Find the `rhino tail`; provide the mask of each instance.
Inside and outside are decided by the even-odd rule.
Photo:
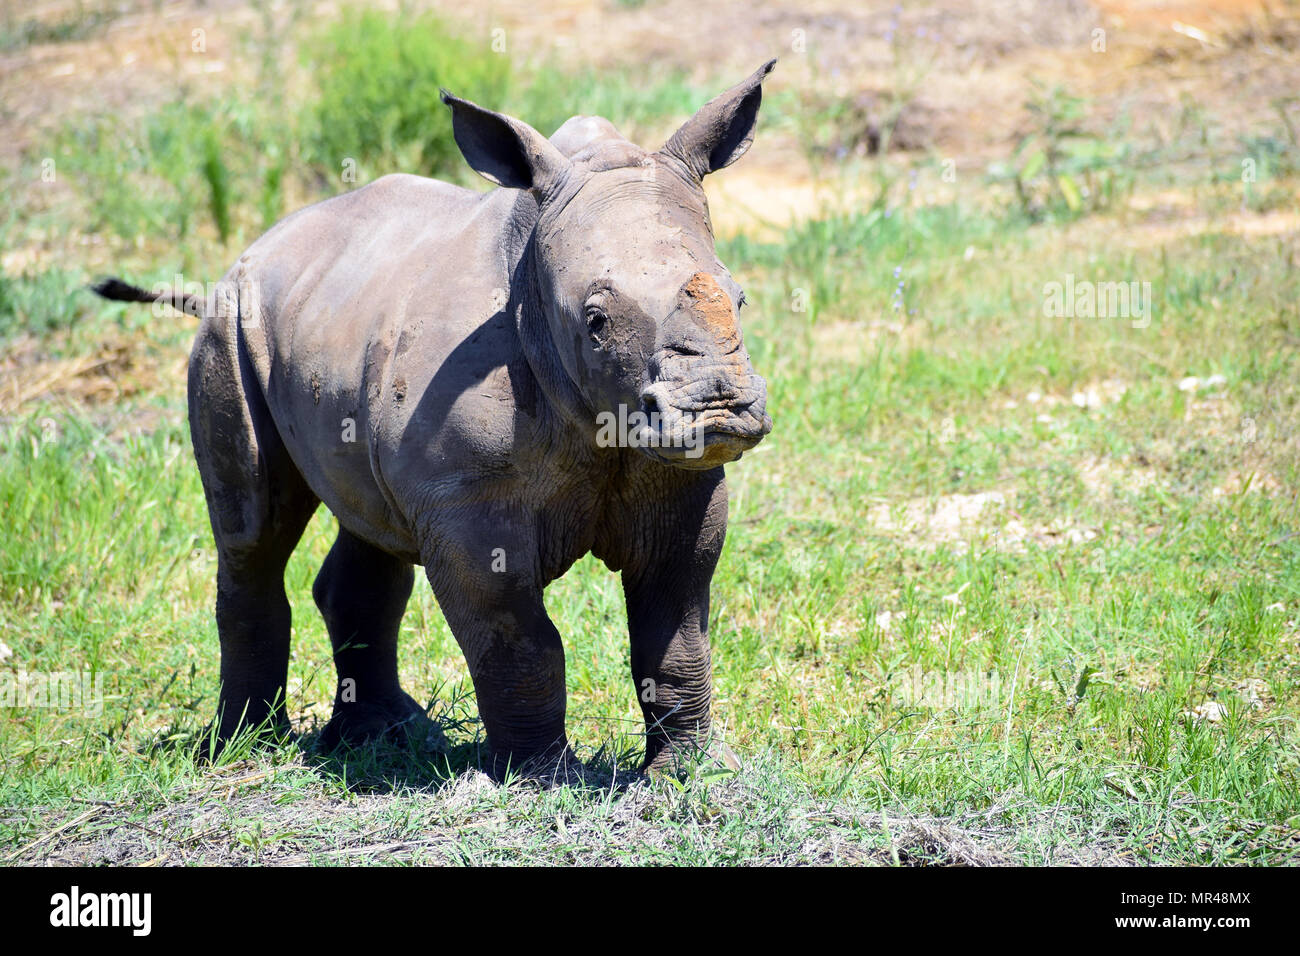
[[[203,315],[203,301],[197,297],[175,289],[161,289],[157,291],[150,291],[113,277],[104,277],[90,286],[91,290],[103,298],[114,301],[145,303],[163,302],[189,314],[200,317]]]

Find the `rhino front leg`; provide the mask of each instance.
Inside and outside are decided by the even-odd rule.
[[[650,557],[645,562],[632,562],[624,569],[623,578],[630,632],[632,676],[646,724],[645,768],[655,770],[671,769],[679,757],[702,749],[710,744],[712,681],[708,627],[710,582],[724,542],[727,507],[726,491],[720,468],[666,514],[661,506],[644,515],[639,540],[650,544]]]
[[[565,731],[566,696],[564,651],[559,633],[547,615],[535,569],[535,547],[503,533],[494,534],[489,523],[474,528],[450,541],[444,533],[427,570],[434,594],[467,661],[487,739],[488,760],[484,769],[499,780],[508,770],[550,780],[565,780],[582,767],[568,747]]]
[[[341,743],[360,744],[386,735],[395,738],[425,711],[399,686],[397,653],[399,626],[413,587],[414,571],[409,563],[371,546],[342,527],[313,584],[313,597],[326,622],[331,641],[338,678],[332,718],[322,732],[321,745],[332,749]]]

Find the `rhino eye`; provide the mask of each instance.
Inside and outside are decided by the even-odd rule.
[[[608,317],[605,311],[597,305],[589,305],[586,309],[586,319],[588,331],[594,341],[599,345],[603,344],[605,337],[604,333],[608,323]]]

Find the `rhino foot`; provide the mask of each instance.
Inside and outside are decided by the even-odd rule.
[[[566,743],[562,748],[554,748],[544,753],[521,759],[505,755],[497,754],[490,758],[485,769],[497,782],[513,781],[540,786],[546,789],[565,786],[577,788],[589,785],[594,779],[593,774]]]
[[[412,737],[422,740],[429,735],[419,733],[425,724],[431,724],[425,713],[425,709],[406,693],[400,691],[397,696],[380,702],[362,704],[352,703],[342,706],[336,705],[333,715],[320,735],[319,746],[327,751],[343,746],[357,746],[382,740],[401,746],[408,743]]]

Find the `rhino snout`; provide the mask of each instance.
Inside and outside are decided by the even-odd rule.
[[[759,375],[751,373],[743,381],[713,372],[683,383],[655,382],[641,391],[641,410],[649,423],[647,437],[653,439],[642,445],[651,456],[676,466],[691,469],[711,468],[737,459],[771,431],[772,421],[766,410],[766,384]]]

